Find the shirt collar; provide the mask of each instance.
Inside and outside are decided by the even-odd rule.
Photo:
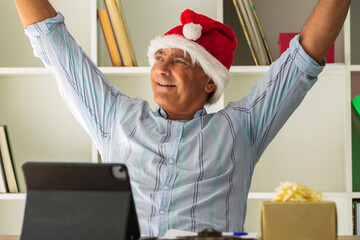
[[[199,110],[194,114],[193,120],[194,119],[198,117],[203,116],[207,114],[207,112],[205,108],[203,108]],[[166,119],[168,119],[168,117],[165,111],[159,106],[157,108],[157,113],[158,111],[159,115]],[[187,120],[179,120],[182,121],[189,121]]]

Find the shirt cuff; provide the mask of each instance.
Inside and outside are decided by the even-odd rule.
[[[64,17],[59,11],[56,16],[52,18],[47,19],[43,21],[30,25],[25,28],[25,32],[28,37],[36,37],[47,34],[48,33],[52,31],[56,26],[57,25],[64,22]]]
[[[295,56],[295,63],[299,68],[302,72],[313,77],[317,76],[321,73],[324,68],[326,64],[326,62],[325,57],[321,62],[321,64],[319,64],[312,58],[308,55],[302,47],[299,41],[299,35],[297,35],[291,40],[290,45],[290,52],[297,51],[299,52]]]

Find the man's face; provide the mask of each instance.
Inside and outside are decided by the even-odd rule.
[[[184,51],[180,49],[161,49],[155,53],[155,62],[151,70],[151,83],[154,94],[154,101],[167,112],[180,113],[182,114],[195,112],[203,107],[208,96],[216,87],[213,81],[206,75],[198,64],[193,65],[189,55],[184,56]]]

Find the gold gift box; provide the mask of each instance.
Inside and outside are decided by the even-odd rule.
[[[337,217],[336,206],[334,202],[328,201],[304,202],[274,202],[266,201],[261,203],[261,232],[262,240],[337,240]]]

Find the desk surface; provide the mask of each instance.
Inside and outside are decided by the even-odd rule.
[[[338,240],[360,240],[360,236],[340,236],[339,235]]]
[[[338,240],[360,240],[360,236],[340,236],[339,235]],[[0,240],[18,240],[21,238],[18,236],[0,236]]]

